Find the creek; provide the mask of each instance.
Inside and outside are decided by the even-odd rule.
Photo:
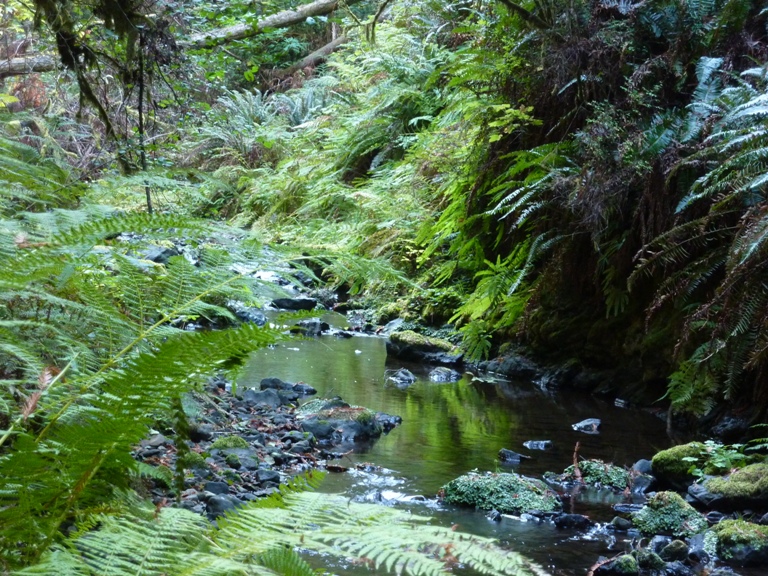
[[[436,383],[428,381],[429,366],[414,365],[387,358],[384,338],[363,336],[346,339],[330,336],[313,339],[295,339],[253,354],[238,381],[238,386],[257,387],[262,378],[275,377],[292,382],[304,382],[318,389],[318,397],[341,396],[346,402],[403,417],[402,424],[370,445],[360,446],[335,464],[349,468],[349,473],[329,473],[319,490],[330,493],[341,493],[360,501],[381,502],[407,507],[417,514],[434,516],[439,524],[456,524],[463,531],[499,539],[502,543],[543,565],[553,575],[583,575],[600,555],[611,556],[625,549],[625,542],[604,531],[588,533],[556,529],[551,523],[504,518],[499,522],[490,521],[482,512],[440,504],[435,496],[442,485],[469,471],[512,471],[539,478],[546,471],[562,472],[572,462],[575,443],[580,442],[579,455],[627,466],[670,445],[662,420],[646,412],[618,407],[608,401],[574,391],[547,392],[532,382],[486,381],[466,374],[456,383]],[[587,515],[595,521],[608,522],[615,514],[611,505],[627,500],[621,495],[605,490],[584,490],[565,501],[565,511]],[[401,367],[409,368],[418,378],[408,389],[400,389],[387,379],[387,374]],[[503,466],[497,462],[497,452],[503,447],[532,457],[516,467]],[[603,420],[599,435],[573,431],[571,424],[593,417]],[[527,450],[522,443],[532,440],[550,440],[553,446],[547,450]],[[328,568],[339,574],[371,573],[357,568],[336,565]],[[346,325],[345,317],[330,314],[322,319],[338,327]],[[355,464],[372,463],[366,470],[355,469]],[[412,501],[412,496],[425,496],[425,501]]]

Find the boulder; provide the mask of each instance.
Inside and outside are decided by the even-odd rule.
[[[630,554],[624,554],[600,566],[594,572],[595,576],[632,576],[640,574],[640,568],[635,557]]]
[[[463,355],[459,348],[448,341],[437,338],[430,338],[412,331],[404,331],[400,332],[393,332],[390,336],[386,346],[388,355],[404,360],[452,366],[461,364]]]
[[[586,516],[579,514],[573,514],[561,513],[554,517],[553,521],[556,527],[560,529],[572,529],[585,530],[594,525],[594,522]]]
[[[577,475],[573,465],[566,468],[562,474],[558,475],[551,473],[547,473],[546,477],[548,481],[560,484],[571,484],[581,482],[587,485],[594,486],[598,488],[608,488],[619,491],[625,490],[630,485],[630,475],[624,468],[598,460],[592,459],[579,462],[579,474]]]
[[[541,369],[533,362],[524,356],[518,355],[510,355],[494,360],[480,363],[479,368],[483,371],[491,372],[509,377],[515,379],[529,380],[538,377],[541,373]]]
[[[303,430],[312,433],[318,441],[326,445],[333,444],[367,441],[379,437],[382,433],[387,432],[402,421],[399,417],[375,412],[363,407],[349,405],[338,398],[333,399],[315,399],[304,404],[295,412]]]
[[[209,519],[213,520],[224,515],[226,513],[243,504],[238,499],[227,494],[216,494],[218,495],[211,496],[206,503],[206,513]]]
[[[722,558],[746,566],[762,565],[768,563],[768,527],[738,519],[736,520],[725,520],[713,527],[713,531],[717,536],[717,553]]]
[[[272,304],[275,308],[294,311],[298,311],[305,310],[309,311],[314,310],[317,304],[317,300],[313,298],[304,298],[301,297],[297,298],[278,298],[273,300]]]
[[[278,391],[278,394],[287,398],[291,398],[291,402],[296,399],[303,396],[313,395],[317,393],[316,389],[302,382],[296,383],[292,383],[283,381],[278,378],[263,378],[260,383],[260,390],[266,390],[270,389]]]
[[[179,251],[176,247],[150,246],[137,255],[139,258],[161,264],[166,265],[172,257],[181,255]]]
[[[691,443],[675,446],[669,449],[658,452],[652,459],[652,467],[653,473],[657,480],[664,485],[679,490],[685,490],[695,478],[689,471],[692,465],[701,466],[705,462],[706,446],[700,442],[691,442]],[[686,458],[695,458],[695,461],[684,460]]]
[[[416,382],[416,376],[406,368],[401,368],[387,376],[387,380],[393,382],[397,388],[404,389],[409,387]]]
[[[691,536],[705,530],[708,525],[706,519],[680,496],[674,492],[659,492],[652,496],[641,510],[634,514],[632,518],[634,525],[642,532],[649,535],[664,534],[675,536]]]
[[[258,392],[252,389],[247,389],[243,394],[243,399],[248,406],[266,406],[273,409],[275,409],[285,403],[276,390],[269,389]]]
[[[562,506],[560,498],[543,481],[511,473],[487,473],[482,475],[473,472],[456,478],[442,487],[441,492],[446,503],[470,506],[483,510],[497,510],[503,513],[519,514],[525,512],[535,511],[548,512],[561,510]]]
[[[500,462],[507,464],[520,464],[522,459],[530,459],[530,457],[523,455],[508,449],[502,448],[498,453],[498,458]]]
[[[310,318],[308,319],[303,319],[299,321],[292,331],[296,331],[308,337],[316,337],[330,330],[330,326],[328,323],[316,318]]]
[[[457,371],[443,366],[435,368],[429,372],[429,380],[433,382],[458,382],[461,378],[461,374]]]
[[[768,509],[768,463],[756,463],[734,471],[729,475],[722,477],[710,477],[701,484],[692,484],[688,490],[689,494],[709,507],[717,510],[726,511],[753,507],[760,509]]]
[[[231,311],[237,318],[243,322],[252,323],[260,327],[266,325],[267,321],[267,317],[260,308],[247,306],[242,302],[234,300],[230,300],[226,304],[227,309]]]

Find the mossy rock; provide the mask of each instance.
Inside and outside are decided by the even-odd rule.
[[[458,352],[458,347],[446,340],[438,338],[431,338],[410,330],[395,332],[390,335],[390,341],[396,344],[411,346],[438,351],[453,353]]]
[[[519,514],[528,511],[537,511],[548,512],[561,510],[562,504],[558,496],[541,480],[524,477],[513,473],[487,473],[483,475],[476,473],[469,473],[453,480],[441,488],[445,502],[460,505],[473,506],[482,510],[496,510],[503,513]]]
[[[636,527],[642,532],[649,535],[664,534],[676,536],[690,536],[704,531],[708,525],[706,519],[678,494],[674,492],[660,492],[649,498],[645,507],[633,515],[632,520]]]
[[[738,503],[745,505],[768,502],[768,462],[749,465],[732,473],[728,476],[722,477],[713,477],[705,482],[705,486],[708,491]]]
[[[618,557],[605,567],[609,568],[609,573],[613,575],[636,575],[640,573],[640,568],[637,559],[630,554],[625,554]]]
[[[706,446],[700,442],[691,442],[691,443],[675,446],[669,449],[658,452],[652,459],[652,470],[655,477],[662,482],[680,490],[685,489],[695,478],[689,471],[692,466],[702,467],[706,459]],[[683,460],[685,458],[697,458],[696,462]]]
[[[768,559],[768,526],[763,526],[738,519],[736,520],[725,520],[719,523],[712,528],[718,538],[717,551],[721,558],[738,562],[745,565],[764,564]]]
[[[196,452],[187,452],[178,459],[183,469],[193,469],[198,468],[202,469],[207,468],[207,464],[204,457],[200,454]]]
[[[622,490],[626,489],[630,481],[630,477],[628,471],[621,467],[595,459],[591,459],[579,462],[579,469],[581,476],[581,481],[585,484],[598,487],[603,487],[618,490]],[[565,469],[562,475],[552,477],[559,482],[576,482],[577,478],[574,472],[574,466],[572,465]]]
[[[240,436],[230,435],[232,436],[224,436],[217,439],[211,444],[210,448],[211,450],[216,449],[243,448],[248,448],[249,446],[248,442]]]

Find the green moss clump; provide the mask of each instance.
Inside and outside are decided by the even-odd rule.
[[[683,487],[692,482],[695,478],[689,471],[693,466],[701,467],[706,460],[706,446],[700,442],[692,442],[687,444],[677,446],[658,452],[652,459],[652,466],[653,472],[656,477],[677,487]],[[685,458],[697,458],[695,462],[683,460]]]
[[[373,411],[365,409],[359,413],[355,419],[359,423],[365,425],[373,424],[375,414]]]
[[[657,554],[651,550],[646,549],[642,549],[637,552],[637,561],[639,568],[646,570],[655,570],[653,571],[662,570],[665,566],[665,561]]]
[[[585,484],[590,485],[614,488],[618,490],[624,490],[629,484],[629,474],[624,468],[611,464],[605,463],[600,460],[585,460],[579,463],[579,468],[582,480]],[[566,468],[561,478],[572,481],[576,480],[574,473],[574,466],[572,465]]]
[[[190,451],[185,453],[179,458],[182,468],[187,469],[202,468],[206,468],[207,464],[204,457],[200,453]]]
[[[640,572],[638,563],[635,557],[629,554],[625,554],[617,558],[609,565],[613,574],[630,575],[636,575]]]
[[[768,551],[768,527],[759,525],[742,520],[724,520],[711,528],[718,538],[717,552],[722,558],[728,559],[744,555],[745,549],[751,549],[757,551]]]
[[[768,462],[750,465],[735,471],[727,477],[718,477],[709,479],[704,485],[711,492],[732,499],[752,499],[768,497]]]
[[[473,506],[483,510],[495,509],[500,512],[518,514],[530,510],[547,511],[556,511],[562,508],[560,499],[544,482],[511,473],[485,474],[469,473],[453,480],[441,488],[446,503]]]
[[[230,453],[232,454],[228,454],[225,458],[225,462],[229,467],[237,469],[241,467],[241,463],[240,459],[237,454]]]
[[[445,352],[454,353],[458,351],[457,347],[449,341],[438,338],[430,338],[410,330],[399,332],[395,332],[390,335],[390,339],[393,343],[407,345],[434,348]]]
[[[645,507],[633,515],[632,519],[636,527],[642,532],[649,535],[660,534],[670,534],[674,536],[690,536],[704,531],[708,525],[706,519],[689,504],[678,494],[674,492],[659,492],[650,498]]]
[[[239,436],[231,435],[233,436],[226,436],[218,438],[211,444],[210,448],[211,450],[216,449],[243,448],[248,448],[249,446],[246,440]]]

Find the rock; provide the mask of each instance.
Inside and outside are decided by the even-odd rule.
[[[650,460],[645,459],[641,459],[635,462],[631,468],[632,471],[642,475],[652,475],[652,464]]]
[[[584,433],[593,434],[598,434],[601,424],[601,420],[596,418],[589,418],[577,423],[572,425],[572,427],[575,431],[579,431]]]
[[[692,465],[700,466],[705,462],[706,446],[700,442],[692,442],[687,444],[677,446],[658,452],[652,459],[652,468],[654,476],[663,485],[679,490],[686,490],[687,486],[696,478],[688,471]],[[694,462],[685,460],[685,458],[696,458]]]
[[[599,567],[594,573],[597,576],[633,576],[639,574],[640,570],[637,561],[634,556],[628,554],[624,554],[609,562]]]
[[[664,560],[668,562],[673,562],[677,561],[684,562],[688,556],[688,545],[684,542],[680,540],[673,540],[664,546],[659,552],[659,556]]]
[[[455,479],[442,487],[445,503],[472,506],[484,510],[495,509],[503,513],[518,514],[535,510],[547,512],[561,510],[562,504],[559,497],[542,481],[510,473],[488,473],[481,475],[473,472]]]
[[[252,389],[247,389],[243,394],[243,399],[248,406],[258,406],[256,405],[266,406],[275,409],[284,404],[283,401],[275,390],[269,389],[258,392]]]
[[[532,361],[520,355],[511,355],[495,360],[480,363],[479,366],[481,370],[503,375],[513,379],[529,380],[538,377],[541,372],[540,368]]]
[[[322,420],[318,418],[310,418],[302,422],[301,425],[302,430],[313,434],[318,441],[331,441],[335,430],[332,424],[325,420]]]
[[[738,442],[745,434],[748,430],[750,425],[748,421],[740,417],[728,416],[724,416],[718,423],[711,427],[711,433],[720,440],[725,443],[731,443]]]
[[[167,439],[161,434],[156,434],[150,438],[146,441],[146,445],[151,447],[155,447],[155,448],[163,446],[167,443]]]
[[[267,321],[267,317],[261,309],[256,307],[250,307],[239,301],[234,300],[226,301],[226,307],[239,319],[244,322],[255,324],[260,327],[266,325]]]
[[[285,382],[278,378],[263,378],[260,383],[260,389],[263,390],[271,389],[284,392],[291,392],[301,396],[313,395],[317,393],[317,390],[310,386],[302,382],[296,383]]]
[[[214,432],[214,427],[209,424],[203,424],[193,423],[190,428],[189,433],[189,438],[191,441],[196,443],[204,441],[209,441],[213,438]]]
[[[428,377],[431,382],[458,382],[461,378],[461,374],[457,371],[446,367],[437,367],[430,371]]]
[[[648,475],[642,474],[634,476],[630,474],[631,490],[632,494],[645,494],[649,490],[653,483],[654,479],[653,477]]]
[[[233,510],[242,503],[234,497],[227,494],[218,494],[210,497],[206,503],[206,513],[209,519],[213,520],[224,515],[227,512]]]
[[[653,551],[658,554],[663,548],[673,541],[671,537],[662,535],[654,535],[648,543],[647,548]],[[686,547],[686,553],[687,551],[687,545]]]
[[[554,517],[553,521],[556,527],[560,529],[574,529],[585,530],[594,525],[594,523],[586,516],[578,514],[569,514],[563,513]]]
[[[393,332],[390,336],[386,346],[388,355],[405,360],[453,366],[462,363],[463,354],[458,347],[445,340],[427,337],[412,331],[403,331],[401,332]]]
[[[317,300],[313,298],[277,298],[272,301],[273,306],[279,309],[298,311],[305,310],[309,311],[314,310],[317,304]]]
[[[167,265],[171,257],[180,255],[180,252],[174,247],[150,246],[139,254],[139,258],[160,264]]]
[[[403,389],[407,388],[413,384],[416,380],[416,376],[411,372],[405,368],[400,368],[388,376],[387,379],[388,381],[392,381],[398,388]]]
[[[709,564],[711,557],[715,552],[714,546],[708,541],[708,535],[704,533],[699,533],[692,536],[688,542],[688,560],[703,565]]]
[[[630,514],[638,512],[644,508],[643,504],[632,503],[626,504],[624,503],[614,504],[613,508],[615,511],[624,514]]]
[[[676,536],[691,536],[707,529],[706,519],[689,504],[683,500],[681,496],[674,492],[660,492],[653,495],[648,501],[646,506],[632,516],[633,523],[643,534],[666,534]]]
[[[584,484],[601,488],[609,488],[620,491],[626,489],[630,481],[630,477],[628,472],[624,468],[607,463],[594,459],[579,461],[579,468],[580,480],[573,465],[566,468],[562,474],[558,475],[549,473],[545,476],[548,481],[560,484],[571,484],[581,482]]]
[[[486,517],[490,520],[495,522],[499,522],[502,520],[503,516],[500,512],[494,509],[493,509],[488,512],[487,511]]]
[[[632,524],[630,520],[617,516],[611,520],[610,525],[614,530],[621,531],[626,531],[632,528]]]
[[[261,468],[255,471],[255,477],[259,483],[272,482],[280,485],[281,478],[279,472],[273,470]]]
[[[708,507],[724,511],[729,511],[753,507],[761,509],[768,509],[768,463],[761,462],[745,466],[724,477],[709,477],[701,484],[693,484],[687,491],[698,500],[703,502]]]
[[[382,327],[379,333],[384,336],[388,336],[394,332],[399,330],[404,322],[403,318],[398,318],[389,322]]]
[[[645,549],[641,549],[637,551],[637,560],[639,568],[644,571],[650,571],[654,572],[663,569],[665,566],[665,561],[657,554],[651,550]]]
[[[321,334],[330,330],[330,326],[328,323],[316,318],[311,318],[309,319],[303,319],[298,322],[296,326],[298,327],[305,336],[312,337],[320,336]]]
[[[761,525],[738,519],[739,520],[725,520],[713,527],[712,531],[717,535],[717,552],[720,557],[744,566],[754,566],[768,563],[768,531]]]
[[[546,450],[552,448],[553,444],[551,440],[531,440],[523,442],[523,446],[531,450]]]
[[[670,562],[665,565],[662,574],[665,576],[695,576],[695,572],[680,561],[673,561],[675,562]]]
[[[204,484],[204,490],[213,494],[227,494],[229,491],[229,486],[226,482],[214,481],[209,481]]]
[[[502,448],[498,453],[498,458],[502,463],[511,464],[520,464],[522,459],[530,459],[530,457],[523,455],[508,449]]]
[[[381,412],[377,412],[375,415],[375,421],[381,426],[383,434],[388,434],[391,430],[398,426],[402,423],[402,419],[400,416],[392,415]]]

